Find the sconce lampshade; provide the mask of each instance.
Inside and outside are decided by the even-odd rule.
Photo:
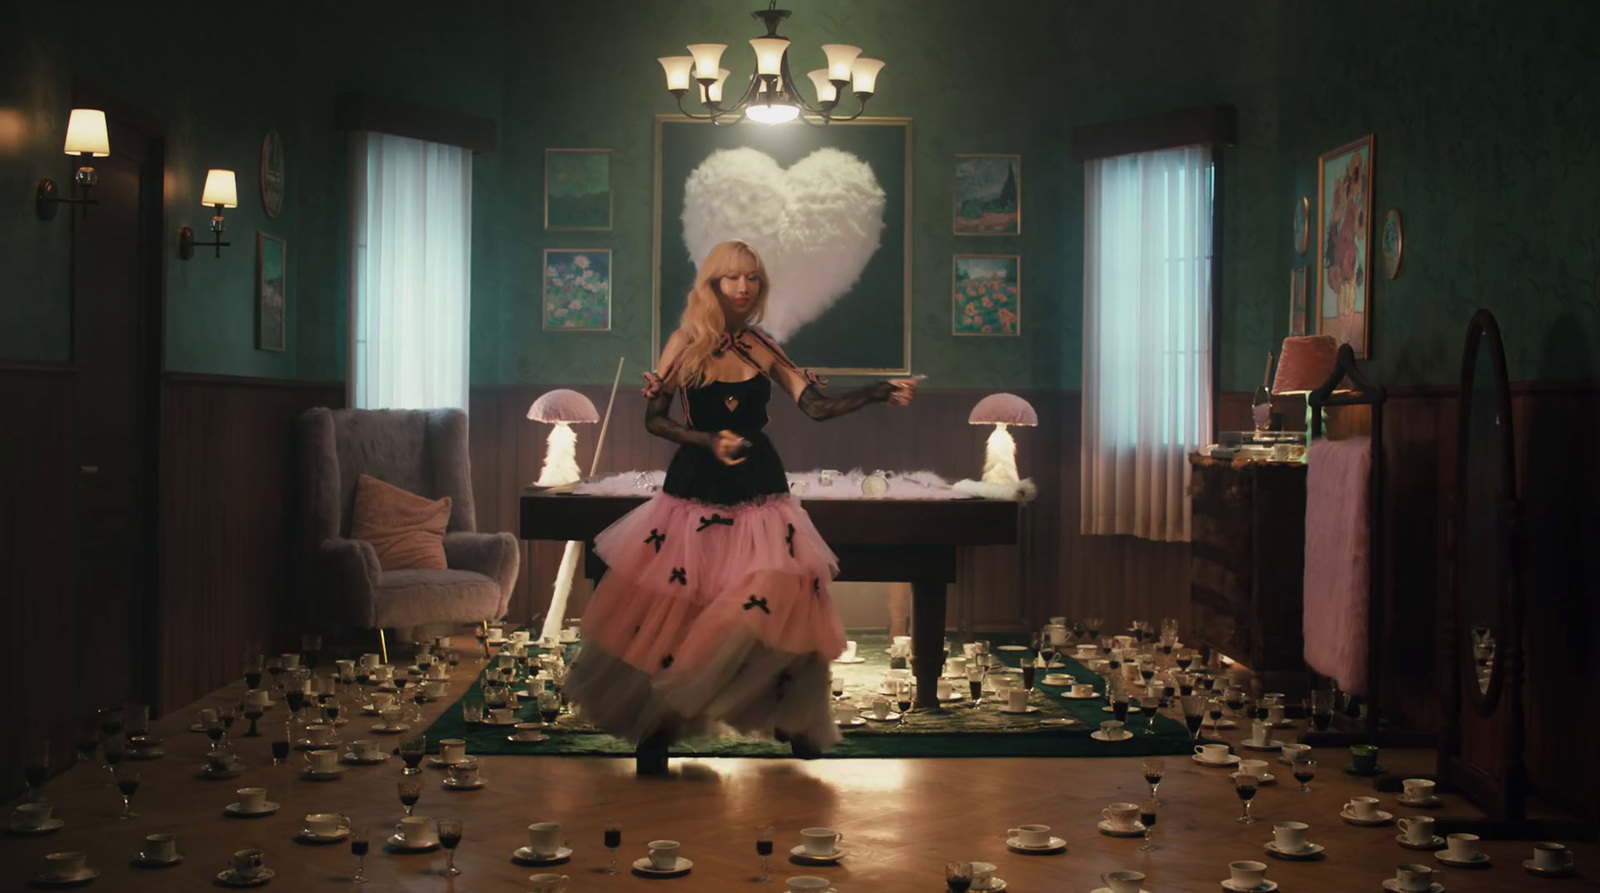
[[[110,155],[109,140],[105,113],[101,110],[87,109],[73,109],[70,115],[64,150],[67,155],[89,154],[95,157],[105,157]]]
[[[599,421],[599,415],[593,403],[584,395],[576,391],[568,389],[557,389],[544,394],[533,403],[527,414],[527,419],[549,423],[561,422],[574,423],[593,423]]]
[[[1035,410],[1026,400],[1010,393],[997,393],[984,398],[974,407],[969,416],[969,424],[998,424],[1028,426],[1038,426],[1038,418]]]
[[[1308,393],[1322,386],[1335,369],[1337,363],[1338,341],[1334,336],[1326,334],[1303,336],[1294,336],[1284,339],[1272,390],[1273,394]]]
[[[208,171],[203,193],[202,204],[206,206],[221,206],[225,208],[236,208],[238,204],[235,173],[230,170],[212,169]]]

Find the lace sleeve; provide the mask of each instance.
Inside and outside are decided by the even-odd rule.
[[[826,420],[848,414],[876,402],[886,402],[894,391],[894,385],[886,380],[872,385],[833,396],[825,395],[816,385],[807,385],[798,398],[798,405],[805,414],[815,420]]]

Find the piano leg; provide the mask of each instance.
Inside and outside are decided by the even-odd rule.
[[[917,686],[916,704],[919,709],[936,708],[940,706],[937,696],[937,683],[943,671],[946,606],[946,580],[941,575],[935,578],[912,582],[913,601],[912,610],[912,664]]]

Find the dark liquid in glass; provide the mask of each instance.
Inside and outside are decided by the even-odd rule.
[[[399,798],[403,805],[409,807],[416,805],[420,798],[420,793],[406,794],[402,793]]]
[[[462,838],[462,834],[448,834],[442,833],[439,835],[441,843],[445,849],[452,850],[458,846]]]
[[[1119,721],[1126,721],[1129,705],[1127,701],[1116,701],[1112,703],[1114,717]]]
[[[1244,703],[1242,699],[1235,699],[1231,698],[1225,702],[1230,711],[1238,712]]]
[[[1218,708],[1208,710],[1208,714],[1214,723],[1222,718],[1222,710]]]
[[[1154,774],[1146,773],[1144,777],[1147,783],[1152,786],[1160,784],[1163,778],[1163,774]]]
[[[212,725],[207,728],[205,733],[212,742],[217,742],[223,737],[224,729],[219,725]]]
[[[104,754],[106,764],[112,766],[118,766],[123,759],[124,751],[117,749],[107,749]]]
[[[1164,655],[1170,656],[1173,649],[1171,645],[1163,645],[1161,649]]]
[[[1153,719],[1158,709],[1158,705],[1153,702],[1141,705],[1141,711],[1147,719]]]
[[[756,851],[758,855],[763,857],[770,856],[773,851],[773,842],[770,840],[758,840],[756,843]]]
[[[117,782],[118,790],[125,796],[131,796],[137,791],[139,784],[138,780],[126,779],[119,779]]]
[[[79,740],[77,747],[77,752],[80,757],[85,759],[93,757],[98,749],[98,740],[91,738],[84,738]]]
[[[1140,670],[1140,674],[1147,684],[1154,676],[1154,669],[1145,668]]]
[[[1194,687],[1189,684],[1182,684],[1179,688],[1179,694],[1184,697],[1188,697],[1193,695]],[[1171,697],[1170,693],[1167,697]]]
[[[339,717],[342,708],[336,703],[331,703],[324,707],[324,713],[330,721],[335,720]]]
[[[248,688],[253,690],[258,688],[261,680],[261,671],[247,671],[244,677]]]
[[[557,708],[553,709],[539,711],[541,717],[545,723],[550,724],[555,723],[560,714],[560,710],[558,706]]]
[[[1303,771],[1297,770],[1292,774],[1296,780],[1303,784],[1307,783],[1315,777],[1314,771]]]
[[[291,711],[296,713],[300,712],[304,705],[305,699],[305,692],[296,690],[289,690],[285,695],[287,703]]]
[[[1120,669],[1121,663],[1119,659],[1110,659],[1108,662],[1109,670],[1116,671]]]
[[[1312,718],[1313,724],[1316,730],[1321,731],[1327,730],[1331,724],[1331,713],[1313,713]]]
[[[1034,688],[1037,669],[1032,663],[1022,665],[1024,688],[1030,690]]]
[[[422,751],[402,751],[401,756],[407,768],[414,769],[419,765],[424,755]]]
[[[1240,800],[1248,802],[1254,797],[1257,791],[1257,786],[1237,786],[1236,792]]]
[[[289,742],[285,740],[272,741],[271,748],[272,754],[275,760],[281,761],[286,759],[289,753]]]
[[[970,697],[975,701],[980,700],[982,695],[982,680],[969,680]]]
[[[970,877],[956,878],[947,878],[947,889],[953,893],[967,893],[971,886],[972,881]]]
[[[1176,662],[1180,670],[1186,671],[1192,663],[1192,657],[1186,656],[1180,656]]]
[[[1198,732],[1202,725],[1204,717],[1200,715],[1186,715],[1184,716],[1186,726],[1191,734]]]
[[[47,767],[39,766],[25,766],[23,770],[26,784],[29,788],[36,789],[40,788],[44,782],[47,774]]]
[[[909,711],[913,705],[913,702],[909,699],[901,699],[897,703],[900,712],[904,713]]]
[[[622,833],[620,829],[605,829],[603,836],[603,844],[605,848],[614,850],[620,848],[622,840]]]
[[[1157,822],[1157,814],[1153,812],[1141,812],[1140,822],[1147,827],[1153,827]]]
[[[363,857],[369,852],[369,841],[364,839],[360,840],[352,840],[350,846],[350,852],[359,857]]]

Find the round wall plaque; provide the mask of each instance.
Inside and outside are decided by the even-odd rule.
[[[1403,253],[1403,234],[1399,209],[1391,209],[1387,213],[1384,221],[1382,233],[1382,245],[1385,276],[1391,280],[1397,278]]]
[[[1294,250],[1296,254],[1304,254],[1308,248],[1309,225],[1309,198],[1303,195],[1296,204],[1293,221],[1293,230]]]
[[[284,149],[281,137],[276,129],[268,129],[262,140],[259,182],[264,209],[269,218],[276,218],[282,209],[284,197],[284,180],[285,172]]]

